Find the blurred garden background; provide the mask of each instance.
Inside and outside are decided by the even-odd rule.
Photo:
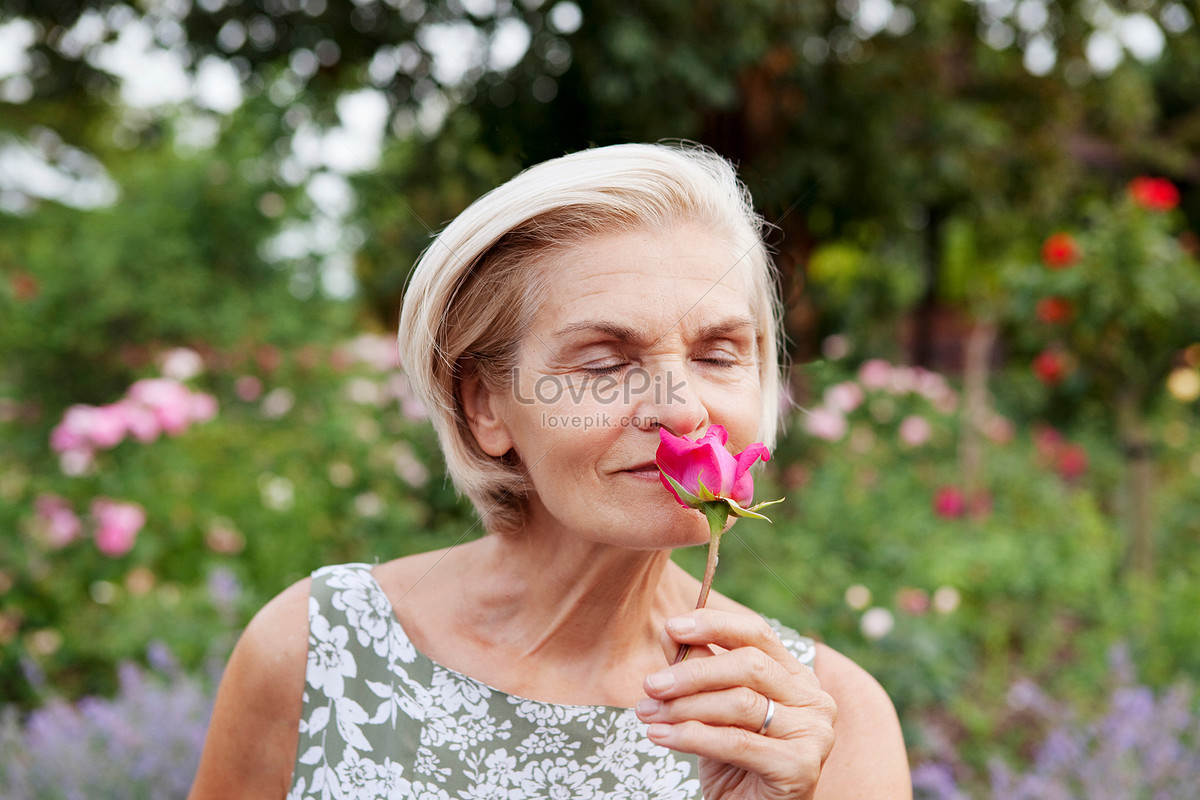
[[[183,797],[193,774],[217,678],[240,629],[264,601],[321,564],[389,559],[480,535],[473,516],[448,485],[433,434],[397,365],[392,338],[408,270],[431,236],[475,197],[532,163],[591,145],[669,139],[696,140],[735,160],[767,220],[781,275],[791,358],[786,434],[762,479],[788,498],[771,527],[738,526],[715,582],[718,589],[845,651],[881,679],[902,713],[919,798],[1200,798],[1200,435],[1200,28],[1195,4],[1169,0],[744,0],[146,0],[142,3],[6,0],[0,6],[0,797]],[[677,555],[698,576],[703,552]]]

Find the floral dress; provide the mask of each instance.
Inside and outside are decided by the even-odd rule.
[[[392,604],[365,563],[325,567],[314,572],[309,604],[309,639],[299,743],[288,800],[319,798],[453,800],[513,800],[528,798],[663,800],[701,797],[696,756],[676,753],[651,742],[632,709],[604,706],[560,705],[515,697],[434,663],[415,649],[393,612]],[[812,641],[770,620],[781,640],[800,661],[811,666],[815,652]]]

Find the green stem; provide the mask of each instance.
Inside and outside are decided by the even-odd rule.
[[[710,592],[718,561],[718,555],[721,536],[728,518],[728,506],[721,502],[720,504],[707,504],[704,511],[710,526],[710,539],[706,567],[699,596],[695,608],[699,609],[705,607]],[[684,644],[680,649],[673,663],[677,664],[686,658],[690,650],[690,645]]]

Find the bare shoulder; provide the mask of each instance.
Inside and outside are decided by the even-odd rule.
[[[199,768],[189,799],[286,796],[298,740],[307,655],[309,579],[305,578],[276,596],[254,616],[234,648],[220,685]]]
[[[816,800],[849,800],[853,798],[877,798],[881,800],[908,800],[912,797],[911,782],[903,736],[894,705],[878,681],[854,661],[826,645],[818,643],[814,668],[822,689],[834,699],[839,713],[834,727],[835,743],[822,772],[816,795]]]

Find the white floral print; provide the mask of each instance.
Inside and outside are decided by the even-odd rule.
[[[694,800],[701,797],[696,758],[653,745],[632,709],[554,704],[512,696],[432,662],[417,651],[395,615],[390,600],[374,578],[369,564],[348,564],[315,571],[309,603],[309,645],[299,744],[288,800],[400,800],[523,800],[530,797],[557,800]],[[805,664],[813,664],[813,642],[772,622],[783,643]]]

